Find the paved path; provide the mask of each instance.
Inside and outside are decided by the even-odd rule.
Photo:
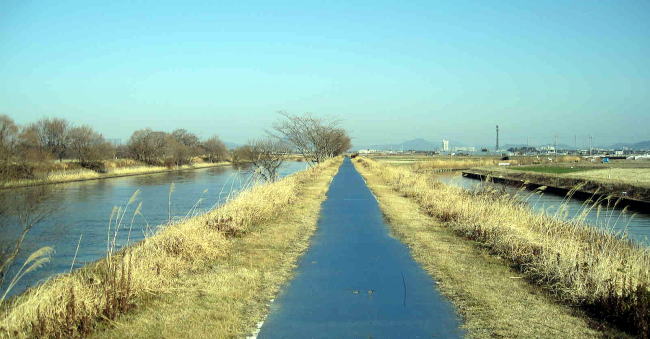
[[[464,333],[458,329],[459,321],[448,301],[438,293],[431,278],[411,257],[407,247],[389,235],[377,202],[350,160],[346,158],[330,187],[328,197],[323,206],[318,229],[307,252],[300,261],[296,276],[283,290],[271,306],[271,311],[259,334],[259,338],[399,338],[461,337]]]

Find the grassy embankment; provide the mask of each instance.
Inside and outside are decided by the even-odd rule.
[[[511,168],[511,170],[516,170],[528,172],[534,172],[550,174],[556,174],[566,178],[573,178],[611,184],[632,185],[640,187],[650,188],[650,168],[607,168],[571,167],[554,167],[550,166],[532,167],[527,167]]]
[[[590,166],[527,166],[504,168],[488,167],[472,169],[472,173],[547,186],[561,188],[569,190],[579,185],[579,191],[589,193],[610,194],[614,196],[645,201],[650,201],[650,168],[620,168],[614,167],[606,168]]]
[[[429,176],[404,168],[397,168],[360,158],[355,162],[377,196],[396,234],[410,246],[416,259],[441,282],[441,290],[455,302],[466,319],[465,323],[470,335],[478,337],[502,336],[507,337],[587,337],[598,335],[590,326],[603,326],[589,319],[598,319],[599,323],[610,324],[633,334],[648,337],[650,318],[650,255],[648,249],[617,238],[577,220],[567,222],[535,213],[515,198],[490,191],[473,193],[437,182]],[[592,317],[583,318],[572,306],[578,306]]]
[[[130,166],[111,166],[109,161],[106,173],[101,173],[88,169],[81,168],[53,170],[34,179],[22,179],[12,180],[0,183],[0,188],[14,188],[39,185],[91,180],[108,178],[165,172],[222,166],[229,164],[229,162],[207,163],[209,162],[197,162],[190,165],[179,166],[171,168],[163,166],[151,166],[133,162]]]
[[[475,167],[494,166],[500,163],[505,162],[515,166],[524,165],[554,163],[572,163],[585,162],[581,157],[573,156],[545,157],[543,156],[514,156],[509,158],[509,160],[501,160],[501,157],[495,156],[450,156],[438,155],[434,156],[412,155],[372,155],[371,159],[394,166],[409,166],[416,171],[421,172],[466,169]]]
[[[321,203],[341,161],[337,158],[274,183],[253,187],[212,212],[165,227],[155,235],[93,264],[69,274],[61,275],[3,304],[0,316],[1,335],[22,337],[31,336],[70,337],[77,336],[120,337],[224,337],[243,336],[252,331],[265,314],[269,301],[289,277],[298,257],[308,245],[309,238],[315,229]]]

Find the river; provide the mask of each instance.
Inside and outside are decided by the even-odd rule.
[[[43,267],[26,275],[12,288],[9,295],[15,295],[57,274],[70,271],[76,253],[74,269],[104,257],[107,250],[107,230],[113,206],[125,206],[134,193],[138,192],[134,201],[128,207],[121,230],[116,237],[116,249],[126,245],[134,210],[142,202],[141,215],[135,216],[129,242],[138,241],[153,233],[158,226],[167,222],[171,213],[173,219],[199,214],[219,205],[252,183],[250,170],[233,168],[231,165],[201,169],[180,171],[60,184],[26,188],[19,190],[35,190],[47,188],[48,200],[44,203],[54,211],[30,231],[24,241],[20,255],[10,270],[1,289],[2,294],[18,268],[32,252],[44,246],[53,247],[55,251],[50,262]],[[9,216],[0,234],[2,245],[10,244],[18,235],[17,216]],[[287,162],[279,169],[279,175],[283,177],[306,168],[307,164],[303,162]],[[10,199],[21,191],[15,189],[0,192]],[[170,187],[173,183],[173,191],[169,200]]]
[[[487,182],[462,176],[458,173],[437,175],[438,180],[444,183],[470,190],[474,190],[483,185],[488,185],[504,189],[508,192],[518,194],[528,202],[533,210],[564,219],[571,219],[583,211],[585,207],[584,201],[547,192],[530,196],[532,192],[527,190],[521,191],[516,187],[499,183]],[[585,222],[593,226],[602,228],[614,233],[620,234],[643,244],[650,245],[650,211],[623,211],[622,206],[610,207],[603,206],[600,210],[594,207],[586,216]]]

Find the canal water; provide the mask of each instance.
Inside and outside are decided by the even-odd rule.
[[[530,190],[521,190],[513,186],[500,183],[487,182],[462,176],[458,173],[437,175],[438,180],[444,183],[470,190],[476,190],[486,185],[505,190],[510,193],[517,194],[527,201],[533,209],[538,212],[564,219],[573,219],[588,207],[583,200],[568,198],[564,196],[548,192],[532,195]],[[602,206],[600,210],[594,207],[586,216],[585,221],[589,224],[629,238],[646,245],[650,245],[650,211],[623,211],[622,206]]]
[[[113,206],[125,206],[136,192],[135,201],[129,205],[116,239],[116,249],[120,248],[127,244],[130,229],[130,242],[138,241],[153,233],[159,225],[167,223],[171,215],[172,220],[178,220],[187,216],[199,214],[219,205],[245,188],[253,184],[255,180],[248,168],[218,167],[69,183],[26,188],[20,190],[47,189],[48,200],[44,203],[55,211],[35,227],[27,235],[20,255],[3,284],[1,296],[17,269],[32,252],[44,246],[52,246],[55,251],[50,262],[40,269],[25,275],[8,295],[18,294],[56,274],[69,271],[76,253],[74,268],[105,257],[107,249],[107,230]],[[305,169],[307,164],[303,162],[287,162],[278,170],[281,177]],[[10,244],[17,236],[18,228],[14,226],[0,229],[0,240],[3,245]],[[0,190],[6,202],[18,194],[19,190]],[[5,224],[17,225],[17,217],[11,215]],[[141,202],[141,215],[134,215],[134,211]],[[173,192],[169,195],[173,183]]]
[[[295,277],[272,304],[269,316],[261,328],[258,338],[463,338],[464,332],[459,328],[460,322],[451,304],[438,292],[432,279],[412,258],[408,248],[390,234],[377,202],[350,160],[346,158],[332,183],[322,208],[317,231],[306,254],[301,258]]]

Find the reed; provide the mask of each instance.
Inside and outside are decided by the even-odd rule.
[[[610,321],[621,328],[646,338],[649,334],[650,312],[650,254],[648,248],[627,240],[624,236],[586,225],[581,217],[566,222],[554,216],[535,213],[520,199],[499,191],[484,191],[471,192],[443,184],[426,175],[417,173],[411,170],[383,165],[371,160],[361,158],[356,161],[362,173],[367,171],[378,177],[392,189],[417,202],[426,213],[442,221],[458,235],[480,242],[496,254],[508,260],[530,281],[544,287],[564,302],[579,305],[601,319]]]

